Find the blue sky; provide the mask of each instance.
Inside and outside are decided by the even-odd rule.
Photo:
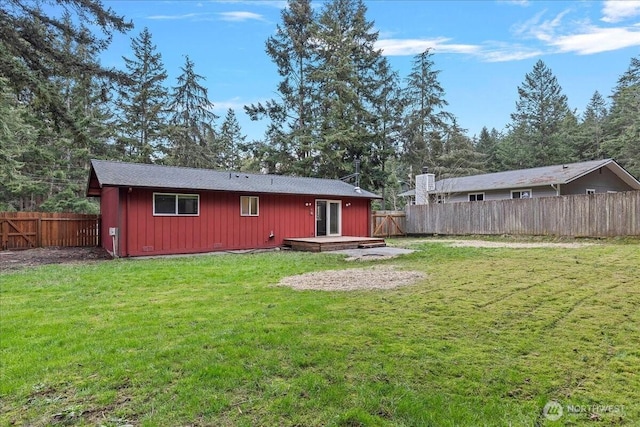
[[[469,137],[479,133],[483,126],[503,130],[510,120],[517,98],[517,88],[540,58],[551,69],[569,100],[570,107],[581,113],[596,90],[608,98],[621,74],[628,69],[631,58],[640,55],[640,1],[556,1],[510,0],[480,1],[369,0],[365,2],[368,8],[367,16],[379,33],[378,46],[402,78],[408,74],[413,56],[430,47],[449,105],[448,110],[457,117],[459,125],[468,130]],[[104,4],[134,23],[135,28],[125,36],[116,35],[108,51],[103,54],[103,65],[123,68],[122,56],[132,57],[130,39],[148,26],[169,75],[169,85],[174,85],[186,54],[194,61],[196,72],[204,77],[216,114],[223,116],[228,108],[233,108],[249,140],[262,138],[266,123],[251,122],[244,114],[242,106],[276,97],[275,89],[279,80],[275,66],[265,52],[265,42],[281,21],[281,11],[286,5],[285,1],[214,0],[209,1],[104,0]],[[313,6],[319,10],[324,2],[314,1]]]

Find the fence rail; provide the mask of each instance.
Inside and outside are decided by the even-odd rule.
[[[39,247],[62,246],[83,246],[87,247],[100,245],[100,215],[95,215],[64,213],[18,212],[0,212],[0,249],[5,250],[26,249]]]
[[[546,235],[580,237],[640,236],[640,190],[620,193],[564,196],[527,199],[418,205],[407,206],[407,234],[449,234],[456,235],[475,234],[498,235],[502,234],[519,235]]]

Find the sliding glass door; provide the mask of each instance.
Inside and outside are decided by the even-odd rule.
[[[325,200],[316,200],[316,236],[341,236],[341,201]]]

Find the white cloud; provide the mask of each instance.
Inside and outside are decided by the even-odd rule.
[[[179,20],[190,19],[201,18],[211,14],[205,13],[186,13],[188,14],[172,15],[152,15],[147,17],[148,19],[157,20]]]
[[[251,20],[265,21],[265,18],[261,15],[256,13],[245,11],[235,11],[231,12],[222,12],[218,14],[222,20],[226,21],[241,22]]]
[[[430,48],[436,54],[444,53],[463,54],[474,56],[485,62],[504,62],[521,60],[539,56],[543,53],[538,49],[524,47],[520,45],[512,45],[504,43],[488,42],[481,45],[457,44],[448,43],[448,38],[441,37],[433,39],[384,39],[377,42],[375,47],[382,50],[383,55],[388,56],[411,56],[419,54]]]
[[[451,44],[447,43],[450,39],[442,37],[433,39],[381,39],[376,42],[375,47],[382,50],[385,56],[406,56],[419,54],[428,49],[432,49],[437,53],[462,53],[471,54],[478,51],[478,46],[461,44]]]
[[[603,16],[601,20],[608,23],[614,23],[622,21],[628,18],[631,18],[640,15],[640,1],[630,0],[620,1],[622,0],[606,0],[602,9]]]
[[[268,6],[283,9],[287,6],[287,1],[277,0],[213,0],[214,3],[239,4],[253,5],[260,6]]]
[[[527,21],[513,26],[512,30],[517,36],[529,37],[543,41],[551,41],[555,36],[556,29],[562,28],[562,20],[569,12],[569,10],[565,10],[557,15],[552,19],[543,21],[542,18],[546,12],[543,10]]]
[[[636,46],[640,46],[640,28],[636,29],[626,28],[603,28],[593,27],[583,33],[557,37],[549,44],[556,47],[562,52],[574,52],[583,55],[592,54],[621,49]]]
[[[229,109],[233,109],[237,113],[244,111],[244,105],[249,105],[253,102],[248,102],[244,101],[239,97],[234,97],[228,100],[212,101],[214,105],[212,110],[218,112],[225,112]]]
[[[541,56],[544,52],[540,49],[524,47],[525,46],[515,45],[501,44],[496,46],[487,46],[480,51],[476,55],[486,62],[501,62],[518,61]]]
[[[530,3],[529,0],[499,0],[498,3],[513,4],[513,5],[522,6],[524,7],[529,6]]]
[[[524,23],[513,27],[514,34],[525,38],[532,38],[541,42],[547,47],[549,53],[575,53],[581,55],[585,55],[617,50],[640,45],[640,28],[636,26],[624,27],[602,27],[591,24],[588,20],[580,22],[578,21],[562,22],[570,11],[565,10],[551,19],[543,20],[544,10]],[[618,7],[618,17],[623,15],[622,8],[626,16],[630,16],[629,8]],[[617,1],[611,3],[637,3],[640,8],[640,1],[630,2]],[[640,13],[639,9],[633,13]],[[609,10],[613,14],[613,9]]]

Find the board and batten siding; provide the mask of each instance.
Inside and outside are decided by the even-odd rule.
[[[584,237],[640,236],[640,190],[607,194],[603,193],[590,195],[574,195],[512,200],[494,200],[479,202],[434,204],[408,206],[406,210],[407,233],[418,235],[446,234],[453,235],[543,235]]]
[[[199,215],[153,216],[153,189],[120,189],[118,213],[119,218],[114,225],[107,224],[103,226],[120,227],[119,256],[136,256],[207,252],[229,250],[270,248],[281,246],[284,238],[315,237],[315,200],[323,197],[317,196],[214,192],[163,189],[155,192],[186,194],[199,194]],[[371,212],[369,199],[326,197],[342,201],[342,235],[368,236]],[[259,216],[240,216],[240,199],[241,195],[259,197]]]

